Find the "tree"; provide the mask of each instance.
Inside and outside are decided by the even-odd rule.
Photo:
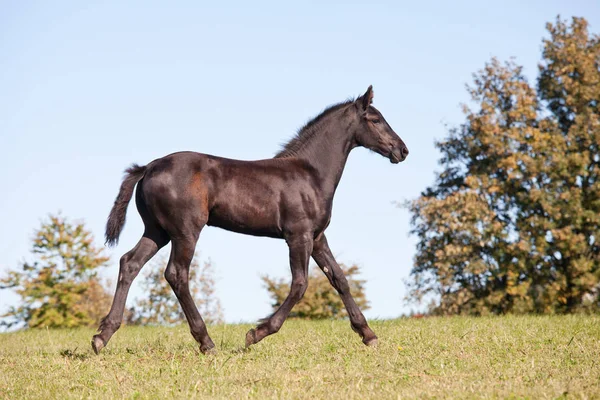
[[[130,308],[126,317],[128,323],[138,325],[173,325],[185,321],[185,317],[178,301],[164,276],[164,271],[168,260],[164,257],[160,257],[155,261],[151,262],[148,270],[143,277],[141,284],[143,293],[148,293],[148,298],[138,299],[134,306]],[[216,323],[224,321],[221,304],[215,293],[215,287],[214,268],[210,260],[200,265],[197,253],[190,266],[190,291],[201,315],[206,323]]]
[[[100,268],[107,266],[109,258],[104,255],[102,250],[94,245],[92,234],[86,230],[83,223],[72,223],[60,215],[51,215],[34,234],[32,249],[33,261],[23,263],[20,269],[10,270],[6,276],[0,279],[0,289],[13,289],[22,298],[19,306],[10,308],[2,317],[7,318],[1,323],[6,326],[23,326],[32,328],[45,327],[53,328],[62,327],[92,326],[99,322],[101,315],[110,305],[110,296],[100,282],[96,274]]]
[[[522,68],[513,62],[501,63],[495,58],[474,76],[474,85],[467,88],[477,109],[465,108],[466,122],[459,127],[451,129],[448,138],[436,144],[442,155],[440,162],[443,167],[434,184],[408,205],[412,215],[412,233],[419,238],[414,267],[411,272],[410,295],[419,300],[431,296],[434,300],[432,312],[442,314],[471,314],[536,312],[541,313],[572,312],[581,307],[585,298],[596,293],[600,277],[599,238],[600,204],[598,174],[600,135],[598,100],[600,96],[600,38],[588,35],[586,21],[575,17],[570,27],[560,20],[547,26],[551,37],[545,40],[537,92],[522,74]]]
[[[318,271],[318,268],[314,268],[309,275],[308,287],[302,300],[295,305],[290,314],[290,318],[311,319],[341,319],[347,317],[347,313],[343,303],[340,297],[336,291],[331,285],[325,275]],[[364,292],[364,285],[365,281],[356,278],[360,271],[358,266],[354,265],[347,267],[342,264],[340,266],[347,277],[351,292],[358,306],[363,310],[370,308]],[[262,279],[272,299],[272,304],[274,312],[283,302],[289,293],[291,282],[283,279],[274,279],[264,275]]]
[[[597,293],[600,272],[599,265],[600,248],[598,241],[600,237],[600,183],[598,179],[600,171],[600,35],[589,35],[587,21],[582,18],[573,18],[571,26],[558,19],[555,24],[546,25],[551,38],[544,40],[543,62],[540,66],[540,78],[538,82],[539,95],[552,114],[552,120],[555,124],[555,134],[563,139],[563,160],[550,168],[552,205],[548,211],[551,215],[552,228],[548,234],[552,245],[546,255],[552,258],[555,277],[553,281],[558,293],[561,310],[570,311],[580,306],[583,298],[590,293]]]
[[[90,326],[97,328],[101,321],[106,315],[111,306],[113,298],[111,289],[109,292],[108,288],[112,286],[111,281],[107,279],[103,283],[99,278],[95,276],[88,281],[88,286],[79,304],[81,308],[88,316],[93,321]]]

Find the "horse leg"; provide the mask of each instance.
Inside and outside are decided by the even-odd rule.
[[[292,276],[292,281],[290,291],[287,297],[280,307],[265,321],[257,326],[257,328],[249,330],[245,338],[246,347],[257,343],[265,337],[279,331],[295,304],[301,300],[308,286],[308,264],[313,245],[312,235],[308,234],[303,234],[286,238],[289,248],[289,253]]]
[[[351,294],[347,280],[342,270],[336,261],[330,249],[324,234],[315,240],[312,256],[326,276],[331,284],[338,292],[344,304],[350,319],[352,329],[360,335],[364,344],[372,346],[377,344],[377,337],[370,328],[364,316],[357,305]]]
[[[119,277],[111,308],[107,316],[102,320],[98,329],[99,333],[93,336],[92,341],[92,348],[97,355],[106,345],[112,336],[120,327],[123,317],[126,300],[131,284],[142,268],[159,250],[167,244],[169,240],[164,231],[147,229],[143,236],[134,248],[120,258],[120,266]]]
[[[203,354],[215,352],[214,348],[215,346],[209,335],[205,324],[195,304],[189,289],[189,269],[193,257],[198,236],[185,235],[184,237],[173,240],[171,256],[165,273],[165,277],[170,285],[179,301],[188,322],[192,336],[200,344],[200,349]]]

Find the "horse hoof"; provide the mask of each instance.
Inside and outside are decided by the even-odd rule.
[[[207,356],[213,356],[218,354],[216,347],[210,347],[212,348],[204,349],[200,348],[201,353]]]
[[[256,343],[256,330],[254,329],[250,329],[247,333],[245,339],[245,347],[247,348]]]
[[[378,343],[378,337],[377,339],[376,337],[364,342],[365,345],[369,347],[377,347]]]
[[[100,352],[105,346],[104,342],[103,341],[99,336],[95,335],[92,339],[91,343],[93,351],[94,351],[97,356]]]

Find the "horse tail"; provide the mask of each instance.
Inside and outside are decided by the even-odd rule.
[[[111,210],[107,221],[105,235],[106,240],[105,244],[112,246],[117,244],[126,219],[127,207],[132,197],[134,188],[138,181],[142,179],[148,166],[140,166],[134,163],[132,166],[125,170],[126,175],[122,183],[117,197]]]

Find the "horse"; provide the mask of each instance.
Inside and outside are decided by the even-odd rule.
[[[307,123],[273,158],[253,161],[243,161],[194,152],[177,152],[155,160],[144,166],[134,164],[128,168],[106,223],[106,244],[111,246],[116,244],[125,223],[127,208],[136,186],[135,203],[144,224],[143,235],[135,247],[121,257],[117,286],[109,313],[101,322],[96,335],[92,339],[92,348],[98,355],[121,325],[126,300],[130,286],[144,265],[163,247],[171,241],[172,249],[164,275],[181,305],[193,337],[198,343],[203,354],[216,352],[215,346],[190,293],[189,284],[189,269],[201,231],[207,225],[243,234],[284,239],[288,246],[292,281],[288,296],[276,311],[247,332],[244,343],[248,347],[279,331],[295,304],[301,300],[307,288],[309,259],[313,258],[341,297],[347,311],[352,329],[359,334],[364,345],[376,346],[378,339],[352,297],[347,280],[329,248],[325,233],[331,219],[333,199],[351,149],[361,146],[380,154],[395,164],[405,160],[408,154],[407,146],[373,105],[373,89],[370,85],[364,95],[331,106]]]

